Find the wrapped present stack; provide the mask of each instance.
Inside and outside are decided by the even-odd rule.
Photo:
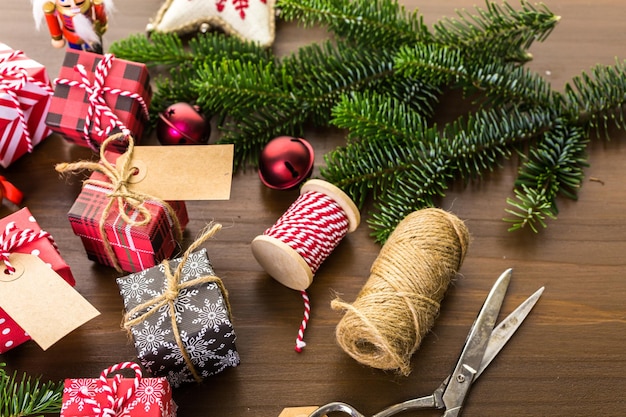
[[[68,49],[58,78],[55,81],[55,87],[45,124],[71,142],[97,151],[101,145],[110,135],[121,132],[132,135],[137,144],[141,140],[148,115],[148,109],[152,96],[149,74],[146,65],[115,58],[112,54],[101,55],[89,52]],[[125,143],[119,142],[119,151],[124,149]]]
[[[200,239],[185,252],[183,257],[166,262],[141,272],[117,279],[126,310],[123,326],[131,333],[140,362],[155,376],[165,376],[174,388],[188,382],[199,382],[212,375],[239,364],[239,356],[235,345],[236,335],[233,327],[227,293],[223,283],[215,274],[205,249],[194,251]],[[215,233],[217,225],[207,231],[204,236]]]
[[[62,258],[51,236],[40,228],[36,220],[27,208],[22,209],[0,220],[0,244],[4,253],[8,255],[13,252],[36,255],[47,264],[72,287],[76,283],[69,266]],[[0,307],[0,353],[3,353],[29,340],[30,336]],[[7,262],[8,258],[1,261]]]
[[[23,52],[13,50],[7,45],[0,43],[0,165],[5,168],[24,155],[33,151],[33,148],[50,134],[50,130],[45,123],[45,119],[48,112],[53,92],[49,78],[44,66],[26,56]]]

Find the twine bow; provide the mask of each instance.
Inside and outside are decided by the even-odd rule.
[[[128,136],[128,146],[123,158],[119,158],[118,162],[123,159],[123,163],[115,166],[105,158],[105,151],[108,144],[126,135],[123,133],[119,133],[109,137],[101,144],[99,162],[87,161],[81,161],[73,163],[60,163],[55,166],[56,171],[62,173],[71,171],[89,170],[102,173],[109,181],[104,181],[90,178],[84,181],[84,184],[89,184],[111,190],[108,194],[109,200],[106,205],[99,220],[99,231],[107,254],[113,266],[118,272],[122,271],[112,246],[106,235],[105,224],[113,204],[117,203],[119,214],[124,222],[131,226],[143,226],[151,222],[151,213],[143,204],[148,201],[154,201],[163,206],[173,223],[173,230],[177,241],[182,240],[182,229],[178,218],[172,207],[164,201],[144,193],[129,189],[130,179],[137,173],[132,165],[132,157],[134,149],[134,142],[132,136]],[[132,210],[125,210],[128,205]],[[132,218],[129,213],[133,214]]]
[[[17,93],[25,88],[27,83],[33,83],[46,91],[49,95],[53,95],[53,90],[49,85],[35,79],[28,74],[27,70],[16,64],[9,65],[15,58],[24,58],[26,57],[22,51],[14,51],[0,59],[0,92],[5,92],[10,100],[14,105],[18,113],[19,122],[23,130],[23,136],[27,144],[28,153],[32,153],[33,145],[26,118],[20,104]]]
[[[5,263],[7,273],[12,274],[15,272],[15,267],[9,262],[9,256],[17,249],[36,240],[43,238],[48,238],[52,244],[56,247],[49,233],[42,230],[37,232],[31,229],[27,229],[19,230],[15,222],[9,222],[0,236],[0,261]]]
[[[124,410],[125,405],[134,395],[139,386],[140,381],[142,377],[142,372],[140,366],[133,362],[123,362],[105,369],[101,374],[98,383],[102,388],[106,396],[106,402],[101,403],[93,398],[86,399],[85,403],[92,406],[94,417],[114,417]],[[120,396],[117,392],[122,378],[121,374],[116,374],[110,382],[107,378],[108,375],[122,369],[131,369],[135,371],[135,375],[133,383],[126,392],[125,394]]]
[[[176,342],[181,352],[186,365],[197,382],[201,382],[202,380],[190,358],[186,348],[180,336],[180,331],[176,320],[175,301],[181,290],[206,283],[216,283],[224,296],[227,311],[230,313],[230,307],[226,290],[221,279],[213,275],[203,276],[183,282],[180,281],[182,272],[189,256],[205,241],[211,237],[223,227],[219,224],[209,224],[200,237],[193,243],[189,247],[182,257],[178,266],[172,273],[168,259],[161,261],[164,267],[165,281],[165,288],[162,294],[135,307],[126,313],[123,319],[122,327],[130,333],[132,327],[144,321],[154,314],[162,307],[166,305],[168,306],[171,319],[171,324]],[[140,314],[143,310],[147,310],[144,313]]]
[[[81,81],[59,78],[55,79],[55,83],[84,89],[87,95],[89,105],[83,129],[83,136],[92,149],[98,151],[98,144],[93,141],[90,135],[90,129],[93,123],[93,130],[97,137],[108,137],[114,128],[118,127],[125,136],[129,136],[131,132],[113,111],[107,103],[105,99],[105,93],[128,97],[138,101],[142,108],[142,113],[147,120],[149,118],[148,108],[143,98],[139,94],[129,91],[105,86],[105,82],[115,58],[114,54],[105,54],[94,70],[93,83],[89,78],[87,71],[81,63],[74,66],[74,70],[80,75]],[[109,123],[103,130],[102,125],[102,119],[104,115],[108,118]]]

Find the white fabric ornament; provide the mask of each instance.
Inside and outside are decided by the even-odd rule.
[[[148,32],[155,32],[187,34],[199,31],[206,31],[211,28],[219,28],[231,35],[236,36],[245,41],[253,41],[262,46],[271,46],[274,40],[275,32],[275,13],[274,8],[275,0],[166,0],[158,12],[155,18],[146,28]]]

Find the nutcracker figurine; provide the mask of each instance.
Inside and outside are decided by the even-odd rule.
[[[70,48],[89,51],[98,53],[102,53],[102,36],[107,29],[108,15],[112,10],[113,6],[112,0],[31,0],[33,8],[33,15],[38,31],[43,20],[45,20],[52,38],[51,43],[54,48],[63,48],[67,44]]]

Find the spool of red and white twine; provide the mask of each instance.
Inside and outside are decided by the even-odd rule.
[[[314,179],[308,181],[302,186],[299,197],[277,221],[274,225],[253,240],[251,246],[254,257],[270,276],[290,288],[300,291],[304,304],[304,316],[297,335],[295,350],[300,352],[305,345],[303,340],[310,314],[310,304],[306,289],[312,284],[313,278],[319,267],[347,234],[355,230],[360,222],[360,213],[353,201],[339,188],[323,180]]]

